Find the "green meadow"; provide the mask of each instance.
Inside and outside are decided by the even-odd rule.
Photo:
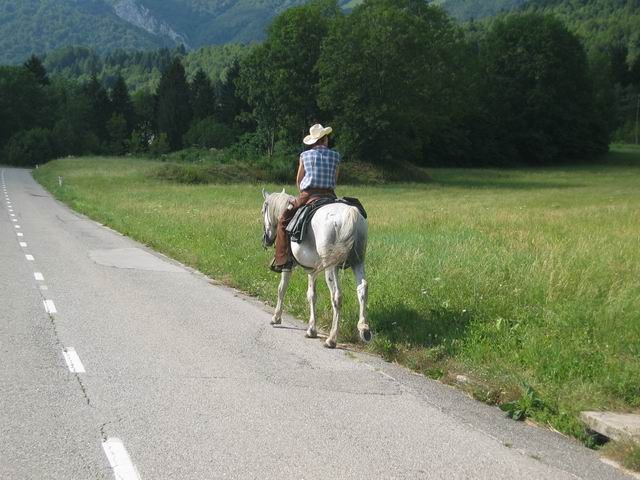
[[[466,387],[476,398],[493,403],[515,402],[531,419],[590,442],[576,415],[582,409],[640,409],[640,148],[615,145],[607,156],[594,163],[541,169],[431,169],[429,183],[339,187],[338,194],[359,197],[369,212],[368,280],[370,285],[369,316],[375,340],[365,347],[357,343],[357,303],[351,271],[343,273],[344,303],[340,340],[380,354],[434,378],[451,381],[460,373],[472,380]],[[279,277],[266,268],[273,252],[261,249],[261,186],[257,184],[184,185],[155,177],[160,162],[131,158],[81,158],[56,160],[33,172],[38,181],[73,208],[218,280],[274,304]],[[285,306],[287,312],[306,319],[306,276],[300,271],[293,278]],[[326,286],[320,284],[318,311],[325,328],[331,320]],[[281,185],[270,184],[266,190],[282,189]],[[63,187],[58,186],[58,175],[64,178]]]

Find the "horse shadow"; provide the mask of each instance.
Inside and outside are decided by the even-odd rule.
[[[442,307],[432,308],[427,311],[419,311],[399,302],[381,306],[370,312],[370,322],[376,334],[383,335],[394,343],[401,343],[425,347],[450,346],[457,340],[465,337],[472,319],[472,315],[469,311]]]

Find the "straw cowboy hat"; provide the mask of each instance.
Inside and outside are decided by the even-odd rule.
[[[312,145],[325,136],[326,136],[333,132],[331,127],[324,127],[320,124],[314,124],[309,131],[311,133],[304,138],[303,143],[307,145]]]

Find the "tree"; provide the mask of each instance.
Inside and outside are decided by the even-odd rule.
[[[111,103],[111,110],[114,115],[120,115],[125,121],[127,136],[132,132],[134,124],[134,113],[133,104],[129,94],[128,88],[123,77],[119,75],[111,91],[110,99]]]
[[[42,128],[34,128],[36,129],[23,130],[19,132],[11,138],[6,147],[6,158],[8,162],[13,165],[24,166],[32,166],[45,163],[53,158],[53,151],[50,131]]]
[[[108,132],[106,126],[108,121],[111,117],[112,113],[112,108],[108,93],[94,74],[90,81],[84,85],[83,92],[88,99],[91,111],[88,119],[90,129],[101,141],[108,141]]]
[[[117,155],[123,155],[126,151],[127,146],[126,144],[129,138],[127,123],[125,118],[122,114],[114,113],[107,123],[107,130],[109,134],[109,147],[110,153]]]
[[[493,129],[493,139],[486,140],[499,143],[509,158],[532,164],[543,164],[569,158],[581,158],[607,150],[608,134],[606,127],[597,117],[593,92],[585,51],[578,38],[554,17],[533,13],[509,16],[496,22],[482,46],[483,75],[486,80],[482,97],[486,107],[487,116],[485,120]]]
[[[50,84],[49,78],[48,78],[46,70],[39,57],[33,55],[24,63],[24,67],[31,72],[34,76],[37,82],[42,86],[46,86]]]
[[[53,141],[56,154],[61,156],[94,153],[98,153],[100,149],[98,137],[92,128],[92,122],[94,111],[91,100],[81,87],[68,87],[61,96],[57,114],[58,118],[53,128]]]
[[[340,147],[345,154],[367,161],[392,162],[399,160],[419,162],[429,162],[438,138],[448,133],[453,138],[452,130],[459,122],[465,107],[465,97],[468,90],[465,65],[468,49],[459,30],[440,8],[429,5],[421,0],[369,0],[354,9],[350,15],[337,18],[323,44],[318,66],[320,77],[319,106],[333,113],[333,121]]]
[[[132,103],[133,101],[135,130],[148,142],[156,129],[156,98],[153,94],[143,91],[138,91],[133,96]]]
[[[190,89],[190,102],[194,119],[201,120],[214,114],[216,102],[215,90],[210,80],[202,69],[198,69],[189,87]]]
[[[229,126],[222,123],[213,117],[209,117],[201,120],[194,121],[190,128],[184,136],[184,143],[188,146],[197,146],[203,148],[225,148],[230,146],[237,138],[237,132]]]
[[[240,77],[240,61],[234,60],[228,68],[223,73],[219,82],[216,83],[216,97],[217,101],[215,111],[215,116],[218,120],[227,125],[236,127],[243,125],[246,130],[254,126],[251,118],[246,118],[250,109],[246,102],[239,96],[237,85]]]
[[[289,9],[277,17],[269,28],[266,42],[255,47],[241,65],[238,87],[240,95],[253,108],[253,114],[259,129],[269,133],[270,152],[279,136],[292,143],[299,143],[303,134],[312,122],[320,120],[321,113],[316,101],[318,85],[318,74],[315,67],[320,54],[321,43],[327,32],[330,21],[340,13],[334,0],[313,2],[306,5]]]
[[[46,119],[42,114],[46,106],[47,101],[42,87],[38,84],[34,75],[24,67],[0,67],[0,151],[8,140],[18,131],[46,125]]]
[[[166,134],[170,148],[176,150],[182,148],[182,137],[189,127],[192,116],[191,108],[189,102],[189,89],[185,75],[185,71],[179,58],[175,58],[171,65],[162,75],[157,92],[158,101],[157,106],[157,123],[159,131]]]

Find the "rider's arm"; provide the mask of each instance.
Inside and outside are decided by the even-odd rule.
[[[296,183],[299,190],[300,189],[300,185],[305,175],[305,173],[304,166],[302,160],[300,160],[296,179]]]

